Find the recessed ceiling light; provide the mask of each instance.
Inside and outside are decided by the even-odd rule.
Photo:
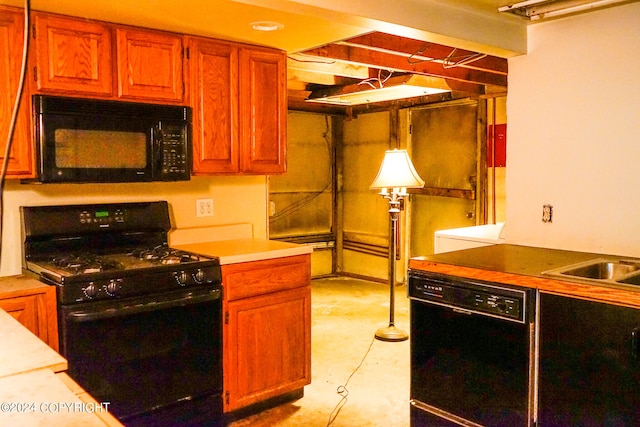
[[[258,21],[250,24],[251,26],[254,30],[267,32],[274,31],[284,28],[284,25],[278,22],[272,21]]]

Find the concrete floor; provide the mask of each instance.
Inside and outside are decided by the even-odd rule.
[[[339,427],[392,426],[396,427],[409,426],[409,341],[397,342],[385,342],[373,339],[376,329],[387,326],[389,319],[389,285],[348,278],[339,277],[312,280],[312,383],[305,387],[304,397],[298,400],[231,423],[231,427],[262,426],[332,426]],[[409,332],[409,306],[405,286],[398,286],[395,290],[396,298],[395,325]],[[337,392],[337,388],[346,384],[346,400]]]

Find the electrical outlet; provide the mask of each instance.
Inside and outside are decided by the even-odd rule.
[[[552,222],[553,214],[553,206],[548,204],[544,204],[543,207],[542,222],[545,223],[550,223]]]
[[[197,217],[208,217],[214,215],[213,204],[213,199],[210,198],[206,199],[196,199],[196,211]]]

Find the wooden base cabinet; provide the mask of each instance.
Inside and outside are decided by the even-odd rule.
[[[0,278],[0,307],[16,319],[30,331],[55,350],[59,350],[58,339],[57,309],[56,300],[56,291],[55,287],[42,284],[32,279],[26,279],[22,276]]]
[[[309,254],[270,260],[242,263],[223,266],[223,283],[225,296],[223,336],[224,346],[224,412],[229,412],[301,389],[311,381],[311,311],[310,258]]]

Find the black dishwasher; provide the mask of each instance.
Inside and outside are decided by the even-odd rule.
[[[534,393],[535,290],[471,279],[411,270],[409,274],[409,291],[411,315],[411,384],[410,388],[411,408],[411,426],[427,426],[481,425],[486,426],[534,426]]]
[[[640,310],[633,308],[542,293],[540,297],[540,356],[538,420],[540,426],[640,426]]]

